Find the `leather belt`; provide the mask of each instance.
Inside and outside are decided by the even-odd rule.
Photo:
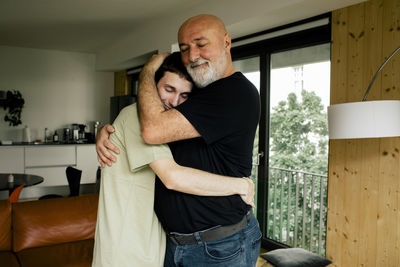
[[[183,234],[174,232],[169,233],[168,236],[176,245],[180,245],[195,244],[201,241],[204,242],[208,242],[224,238],[233,234],[241,230],[246,226],[247,226],[249,222],[252,217],[252,209],[237,223],[232,225],[224,226],[218,226],[205,230],[187,234]]]

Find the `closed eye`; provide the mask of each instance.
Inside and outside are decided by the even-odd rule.
[[[168,92],[174,92],[175,91],[175,87],[170,86],[166,85],[168,86],[165,86],[165,90]]]
[[[184,93],[180,95],[183,99],[188,99],[189,95],[189,93]]]
[[[187,45],[180,45],[179,48],[180,46],[180,51],[183,52],[185,52],[189,50],[189,46]]]

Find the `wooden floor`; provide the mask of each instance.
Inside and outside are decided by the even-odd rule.
[[[256,267],[272,267],[272,265],[271,265],[264,260],[263,258],[259,257],[258,258],[257,262]],[[266,251],[265,249],[261,248],[260,250],[260,254],[265,253]]]

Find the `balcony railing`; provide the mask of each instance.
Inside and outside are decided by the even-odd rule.
[[[268,196],[268,204],[267,237],[293,247],[300,247],[321,255],[325,255],[326,222],[327,204],[327,176],[323,175],[278,168],[270,168]]]

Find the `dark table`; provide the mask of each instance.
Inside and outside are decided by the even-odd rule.
[[[26,174],[19,174],[11,173],[14,177],[14,182],[9,184],[8,179],[10,173],[0,173],[0,191],[8,190],[10,196],[14,189],[21,185],[24,185],[25,187],[30,186],[36,185],[42,183],[44,180],[44,178],[40,176],[36,175]]]

